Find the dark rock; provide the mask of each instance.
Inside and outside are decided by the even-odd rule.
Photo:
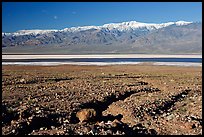
[[[196,125],[194,123],[192,126],[192,129],[196,128]]]

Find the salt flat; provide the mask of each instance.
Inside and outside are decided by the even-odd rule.
[[[143,62],[110,62],[112,63],[108,62],[109,63],[105,62],[2,62],[2,65],[26,65],[30,66],[29,65],[33,66],[37,65],[35,66],[49,66],[66,65],[93,65],[98,66],[115,65],[134,65],[138,64],[142,65],[145,63]],[[182,62],[155,62],[151,63],[153,62],[149,62],[144,64],[148,64],[150,65],[167,66],[184,66],[189,67],[187,66],[201,67],[202,65],[202,63],[198,63]]]
[[[62,59],[79,58],[202,58],[202,55],[180,55],[175,55],[153,54],[110,54],[96,55],[90,54],[92,55],[2,55],[2,59],[54,59],[52,58],[57,59],[64,58]]]

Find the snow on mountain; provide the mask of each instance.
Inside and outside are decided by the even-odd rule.
[[[147,30],[149,31],[166,27],[171,25],[175,25],[179,26],[183,25],[187,25],[193,22],[180,21],[174,22],[170,22],[158,24],[152,23],[143,23],[135,21],[128,21],[130,22],[114,23],[105,24],[101,26],[89,26],[75,27],[67,28],[60,30],[22,30],[12,33],[2,33],[2,36],[6,36],[10,35],[14,36],[25,35],[32,35],[45,34],[53,32],[75,32],[87,30],[92,29],[106,29],[111,30],[115,29],[119,31],[137,30],[139,29],[143,30]]]
[[[113,29],[117,29],[123,31],[131,29],[138,29],[145,28],[149,30],[159,29],[165,27],[175,24],[176,25],[186,25],[192,23],[192,22],[179,21],[175,22],[171,22],[158,24],[150,23],[144,23],[133,21],[129,21],[131,22],[114,23],[108,24],[103,25],[104,28]]]
[[[187,25],[193,23],[193,22],[180,21],[178,21],[174,23],[179,26],[182,25]]]
[[[66,28],[58,31],[62,32],[71,31],[69,32],[74,32],[86,30],[93,29],[99,29],[102,27],[98,26],[85,26],[81,27],[76,27]]]
[[[57,30],[41,30],[35,29],[37,30],[20,30],[16,32],[12,33],[2,33],[2,35],[11,35],[15,36],[26,35],[31,35],[44,34],[59,31]]]
[[[91,29],[110,29],[108,30],[116,29],[120,31],[124,31],[134,29],[132,30],[137,29],[144,29],[144,28],[148,30],[160,29],[161,28],[169,26],[174,24],[177,25],[186,25],[192,23],[192,22],[181,21],[173,22],[163,23],[159,24],[149,23],[143,23],[135,21],[128,21],[130,22],[114,23],[105,24],[101,26],[90,26],[78,27],[66,28],[59,31],[70,31],[74,32],[79,31]]]

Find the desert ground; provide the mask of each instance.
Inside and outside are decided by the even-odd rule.
[[[26,66],[2,65],[2,134],[5,135],[156,135],[202,135],[202,67],[164,66],[153,66],[149,64],[141,64],[139,65],[132,65],[88,66],[70,65],[48,66]]]

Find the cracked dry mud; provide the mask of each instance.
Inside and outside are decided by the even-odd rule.
[[[197,135],[202,134],[202,71],[201,67],[185,67],[163,66],[152,66],[147,64],[145,65],[126,65],[104,66],[76,66],[72,65],[54,66],[2,66],[2,134],[5,135],[155,135]],[[80,122],[76,115],[81,109],[94,109],[96,112],[96,117],[85,122]]]

